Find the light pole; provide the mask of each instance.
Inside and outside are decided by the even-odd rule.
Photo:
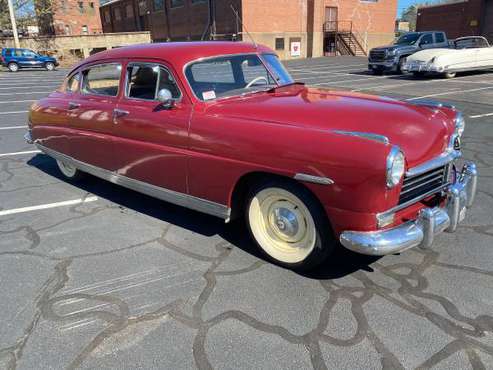
[[[14,38],[14,42],[15,48],[20,48],[19,40],[18,36],[16,23],[14,9],[13,5],[12,0],[7,0],[9,9],[11,24]]]

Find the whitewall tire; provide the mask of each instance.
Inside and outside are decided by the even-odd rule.
[[[445,72],[443,76],[447,79],[455,78],[456,76],[456,72]]]
[[[74,166],[66,162],[60,160],[56,160],[56,162],[60,171],[64,177],[70,180],[79,180],[82,175],[82,173]]]
[[[324,261],[334,246],[334,242],[328,221],[322,208],[310,192],[299,185],[277,181],[258,186],[251,190],[246,210],[246,219],[252,236],[264,254],[276,263],[288,267],[303,270],[312,268]]]

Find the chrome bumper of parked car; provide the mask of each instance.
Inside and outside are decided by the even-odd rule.
[[[436,66],[431,63],[429,63],[421,61],[415,61],[407,63],[403,66],[403,71],[412,72],[429,72],[440,73],[447,72],[445,68],[441,66]]]
[[[477,169],[474,163],[470,162],[465,164],[461,172],[457,174],[457,180],[444,190],[447,195],[445,207],[425,208],[420,211],[418,218],[393,228],[369,232],[345,231],[340,235],[341,244],[351,250],[362,254],[379,256],[397,253],[416,246],[426,248],[432,245],[435,235],[444,231],[454,232],[459,224],[465,217],[466,209],[472,205],[475,197],[477,186]]]

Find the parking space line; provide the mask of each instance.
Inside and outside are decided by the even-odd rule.
[[[49,88],[54,88],[60,85],[61,84],[43,85],[34,84],[31,86],[24,86],[6,87],[0,87],[0,90],[14,90],[25,89],[40,88],[44,88],[42,87]]]
[[[0,104],[19,103],[26,102],[33,102],[36,100],[18,100],[16,101],[0,101]]]
[[[41,153],[41,151],[39,150],[33,150],[31,151],[24,151],[18,152],[6,153],[2,153],[1,152],[0,157],[4,157],[20,155],[29,154]]]
[[[493,113],[488,113],[486,114],[472,115],[468,117],[473,119],[487,117],[493,116]]]
[[[10,215],[15,214],[47,209],[74,205],[92,202],[97,201],[99,197],[93,196],[77,199],[73,200],[65,201],[53,203],[44,204],[33,206],[19,208],[0,211],[0,216]]]
[[[51,92],[48,90],[46,91],[33,91],[19,92],[1,93],[0,92],[0,96],[20,95],[35,94],[47,94]]]
[[[1,127],[0,125],[0,130],[5,130],[18,129],[27,128],[27,126],[23,125],[21,126],[13,126]]]
[[[0,112],[0,115],[15,114],[26,113],[29,111],[25,110],[23,111],[12,111],[4,112]]]
[[[459,89],[455,91],[451,91],[440,93],[432,94],[416,97],[405,99],[406,101],[410,101],[417,100],[425,98],[438,96],[455,94],[459,93],[463,93],[480,91],[484,90],[493,89],[493,86],[487,86],[489,87],[478,88],[465,90],[461,89]]]

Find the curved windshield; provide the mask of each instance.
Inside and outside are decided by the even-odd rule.
[[[399,45],[411,45],[415,44],[418,39],[419,39],[420,35],[419,33],[408,33],[398,38],[394,43],[394,44]]]
[[[268,90],[279,85],[292,83],[292,79],[282,65],[275,55],[267,55],[263,56],[264,62],[255,54],[247,55],[235,55],[213,58],[195,62],[187,66],[185,74],[190,85],[196,96],[200,99],[205,101],[225,97],[236,96],[259,91]]]

